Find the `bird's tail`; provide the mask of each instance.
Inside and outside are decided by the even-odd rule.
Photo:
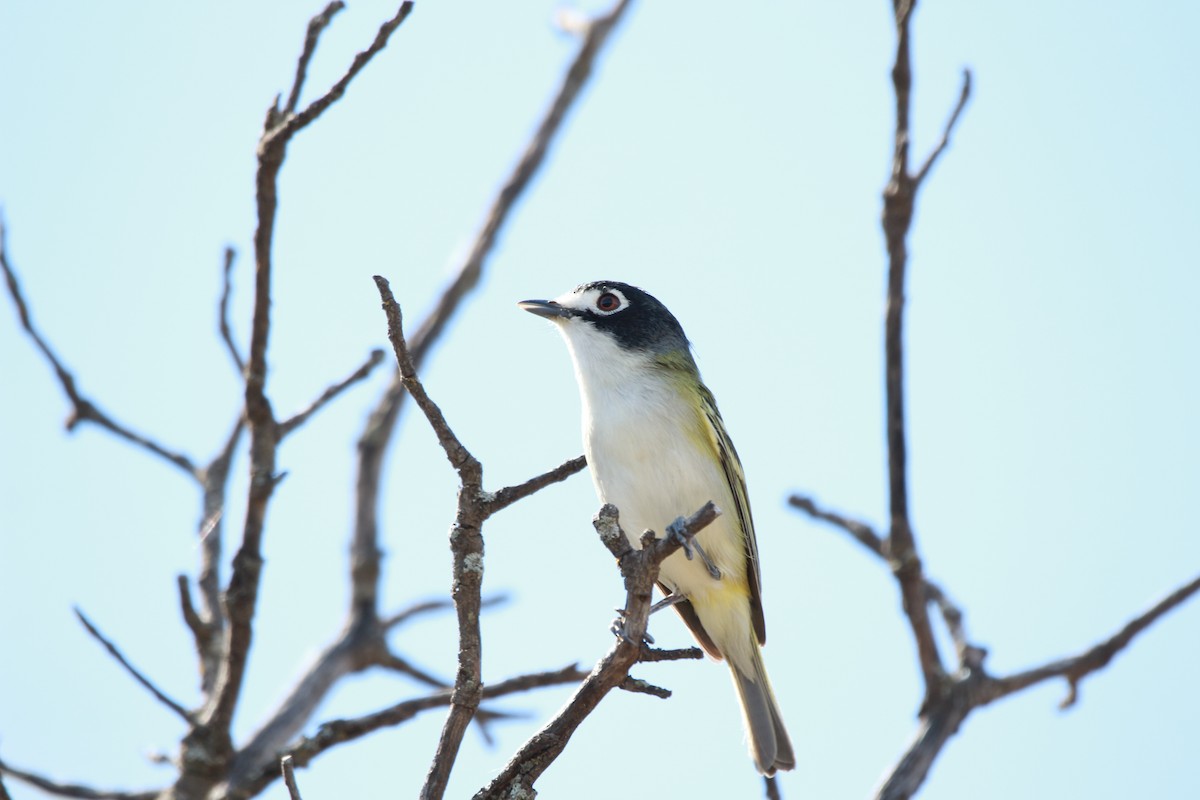
[[[792,770],[795,766],[794,752],[767,674],[758,643],[754,642],[751,648],[752,657],[748,669],[744,671],[730,659],[729,665],[740,701],[749,738],[751,755],[760,773],[769,777],[780,770]]]

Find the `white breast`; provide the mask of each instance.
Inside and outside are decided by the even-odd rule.
[[[592,476],[601,501],[616,505],[620,513],[620,524],[636,548],[643,530],[652,529],[661,537],[669,524],[679,517],[690,515],[711,499],[726,513],[701,533],[698,541],[723,575],[737,583],[745,582],[746,547],[734,513],[733,500],[725,476],[711,449],[696,436],[697,426],[704,424],[696,408],[679,397],[677,391],[643,358],[621,351],[614,340],[585,323],[561,325],[574,359],[583,403],[583,440]],[[664,564],[660,578],[674,590],[696,599],[719,588],[699,558],[689,561],[679,552]]]

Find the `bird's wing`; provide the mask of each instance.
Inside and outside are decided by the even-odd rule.
[[[733,510],[741,527],[746,552],[750,602],[753,626],[759,644],[765,644],[765,621],[761,601],[761,575],[755,534],[743,469],[733,444],[726,431],[714,398],[710,391],[701,383],[699,387],[704,413],[712,443],[718,455],[735,506]]]

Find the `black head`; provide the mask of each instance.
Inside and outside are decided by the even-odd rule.
[[[589,282],[552,301],[523,301],[519,306],[538,315],[591,325],[615,338],[623,349],[660,354],[688,350],[688,342],[681,326],[672,313],[657,299],[640,288],[622,282],[605,280]]]

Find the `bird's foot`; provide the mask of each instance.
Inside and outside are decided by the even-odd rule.
[[[686,558],[691,562],[695,555],[699,556],[709,574],[714,580],[722,579],[722,574],[697,540],[686,532],[686,520],[683,516],[679,517],[666,528],[667,538],[679,541]]]
[[[647,630],[642,637],[642,642],[637,642],[627,633],[627,610],[622,608],[615,609],[617,616],[610,626],[610,630],[615,636],[624,640],[629,643],[639,647],[643,645],[652,645],[656,642]]]

